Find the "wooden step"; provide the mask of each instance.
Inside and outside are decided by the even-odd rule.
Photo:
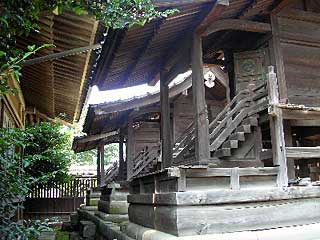
[[[256,126],[254,127],[258,126],[258,121],[257,117],[249,117],[245,119],[244,119],[242,123],[243,125],[247,125]]]
[[[229,148],[223,148],[216,150],[214,154],[215,157],[221,158],[231,156],[231,149]]]
[[[235,149],[239,147],[238,140],[227,140],[224,144],[223,142],[222,148],[228,148]]]
[[[235,132],[240,132],[249,133],[253,132],[251,130],[251,125],[242,125],[238,127]]]
[[[236,132],[232,134],[231,134],[229,138],[229,140],[232,140],[245,141],[245,133],[243,132]]]

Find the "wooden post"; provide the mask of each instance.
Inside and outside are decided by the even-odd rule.
[[[209,160],[209,141],[208,116],[206,103],[205,98],[204,78],[203,73],[202,48],[202,40],[199,35],[195,34],[193,40],[191,52],[192,64],[192,80],[193,102],[194,112],[195,134],[195,156],[197,164],[206,164]]]
[[[100,161],[100,151],[98,146],[97,151],[97,163],[96,161],[97,167],[97,184],[99,187],[101,183],[100,179],[101,181],[101,171],[100,166],[101,168]]]
[[[120,130],[119,137],[119,167],[118,180],[124,180],[124,163],[125,165],[124,158],[123,146],[124,138],[122,132]]]
[[[287,88],[285,79],[285,75],[283,57],[281,48],[280,44],[279,29],[279,25],[277,16],[275,14],[271,14],[270,19],[271,17],[272,34],[272,38],[270,43],[271,47],[271,53],[276,69],[277,77],[278,79],[279,95],[280,99],[287,98]]]
[[[161,138],[162,158],[162,169],[172,166],[172,148],[170,120],[170,108],[169,93],[169,89],[168,84],[164,76],[164,72],[160,72],[160,97],[161,119],[160,134]]]
[[[268,78],[269,98],[269,102],[270,106],[269,110],[270,118],[271,140],[272,144],[272,149],[274,165],[279,166],[279,170],[278,174],[277,181],[278,186],[288,186],[287,162],[284,136],[283,123],[282,110],[277,106],[279,103],[279,94],[276,74],[275,74],[273,66],[269,66],[268,71]]]
[[[99,150],[100,160],[100,186],[104,186],[105,184],[105,177],[104,162],[104,144],[100,145],[99,144],[99,148],[98,152]]]
[[[131,118],[129,118],[128,123],[128,127],[127,146],[127,154],[128,152],[127,159],[127,180],[128,180],[132,177],[133,173],[133,162],[135,155],[135,142],[133,124],[133,119]]]

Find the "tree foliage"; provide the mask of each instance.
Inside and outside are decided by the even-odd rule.
[[[53,182],[62,182],[68,179],[68,169],[73,158],[73,154],[70,148],[71,146],[71,133],[61,125],[48,122],[43,122],[33,126],[29,126],[23,131],[25,136],[24,141],[29,144],[25,147],[23,156],[26,174],[33,177],[38,178],[42,176],[47,176],[47,180]]]
[[[20,202],[24,199],[32,185],[38,182],[42,182],[48,179],[46,175],[43,175],[39,177],[34,177],[26,173],[24,167],[26,167],[30,164],[25,159],[23,153],[25,148],[33,147],[34,143],[26,140],[31,138],[28,132],[18,129],[0,129],[0,207],[0,239],[8,240],[19,239],[23,240],[26,239],[34,239],[38,237],[41,229],[47,229],[47,226],[42,224],[40,221],[33,222],[24,220],[18,222],[14,220],[15,213],[21,208]]]

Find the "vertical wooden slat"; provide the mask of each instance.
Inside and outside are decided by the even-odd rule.
[[[203,71],[202,48],[202,40],[200,36],[194,33],[191,55],[192,63],[192,82],[193,100],[194,112],[195,134],[195,156],[197,164],[204,164],[208,163],[209,159],[209,140],[208,117],[207,108],[205,100],[205,95],[204,80]]]
[[[170,111],[169,90],[168,83],[166,82],[166,78],[163,76],[165,75],[163,71],[161,71],[160,76],[160,99],[161,117],[161,121],[160,134],[161,138],[162,158],[162,168],[166,168],[172,166],[172,148],[170,120]]]

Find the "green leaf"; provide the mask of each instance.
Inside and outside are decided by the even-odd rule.
[[[7,54],[3,51],[0,51],[0,57],[5,56]]]
[[[32,52],[33,50],[34,52],[34,50],[36,46],[37,45],[30,45],[26,47],[28,48],[28,50]]]

